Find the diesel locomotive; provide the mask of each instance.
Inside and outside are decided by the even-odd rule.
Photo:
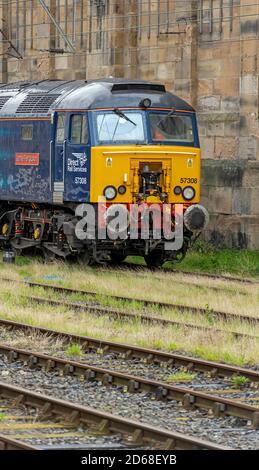
[[[169,260],[176,260],[184,256],[193,239],[204,229],[208,219],[207,210],[200,205],[200,147],[195,110],[182,99],[166,91],[163,84],[142,81],[109,78],[101,80],[81,81],[44,80],[0,85],[0,242],[2,246],[10,246],[18,253],[28,250],[41,250],[47,258],[60,257],[64,259],[73,256],[84,264],[101,263],[107,260],[121,262],[127,255],[142,255],[149,266],[158,266]],[[166,240],[162,233],[160,238],[154,240],[150,230],[150,237],[143,240],[141,236],[131,239],[129,235],[115,239],[100,239],[97,228],[98,217],[92,231],[95,235],[81,240],[75,232],[78,221],[77,206],[83,204],[90,204],[96,211],[101,197],[108,212],[113,207],[127,208],[133,204],[141,206],[155,204],[160,207],[166,204],[172,208],[171,225],[175,226],[174,208],[181,204],[183,208],[183,244],[176,250],[165,250]],[[150,229],[155,222],[150,216]]]

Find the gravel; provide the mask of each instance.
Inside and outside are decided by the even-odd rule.
[[[127,418],[138,420],[167,429],[183,433],[204,439],[208,439],[216,443],[238,449],[257,449],[259,445],[259,431],[252,428],[251,423],[236,417],[209,418],[207,412],[203,410],[186,410],[176,401],[165,402],[154,400],[149,393],[125,393],[117,387],[105,387],[97,382],[81,382],[79,378],[71,376],[60,377],[57,372],[47,373],[41,370],[31,370],[19,362],[11,363],[7,362],[1,354],[0,359],[0,379],[13,384],[30,389],[39,393],[43,393],[89,406]],[[213,384],[217,387],[217,379]],[[129,365],[127,361],[127,369],[129,372]],[[222,386],[222,380],[218,385]]]

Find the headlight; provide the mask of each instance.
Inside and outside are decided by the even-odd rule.
[[[108,186],[104,189],[103,193],[106,199],[108,200],[112,200],[116,197],[117,193],[117,191],[115,187],[113,186]]]
[[[195,196],[195,189],[193,187],[189,186],[188,186],[183,189],[183,195],[184,199],[188,201],[192,200]]]
[[[151,100],[149,98],[145,98],[141,100],[139,104],[140,108],[141,107],[149,108],[151,105]]]

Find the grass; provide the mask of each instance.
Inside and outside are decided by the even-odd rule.
[[[74,312],[64,307],[57,309],[51,306],[33,305],[20,306],[10,302],[6,304],[2,302],[0,306],[0,317],[35,325],[39,325],[66,332],[89,336],[104,340],[121,342],[181,353],[191,354],[206,359],[225,362],[242,366],[258,364],[259,358],[258,340],[247,339],[237,340],[226,332],[218,333],[213,330],[209,333],[202,330],[188,330],[184,327],[163,327],[156,325],[143,325],[138,319],[128,322],[114,321],[106,316],[95,317],[84,312]],[[55,352],[62,348],[62,345],[54,344],[49,347],[38,339],[24,336],[21,340],[23,348],[26,341],[26,348],[35,349],[48,352]],[[15,345],[19,346],[19,337]],[[72,353],[75,351],[73,347]]]
[[[67,347],[66,351],[65,351],[68,356],[74,357],[83,355],[83,352],[80,344],[73,343]]]
[[[2,422],[6,420],[7,418],[7,417],[4,413],[0,413],[0,422]]]
[[[217,333],[213,330],[208,333],[202,329],[196,331],[180,327],[163,327],[156,325],[144,325],[137,319],[126,323],[119,320],[112,320],[104,316],[98,318],[85,312],[74,311],[64,306],[55,307],[33,304],[29,295],[65,300],[71,298],[63,294],[48,292],[42,288],[31,289],[27,286],[1,282],[0,289],[0,313],[1,317],[93,337],[100,339],[129,343],[147,347],[190,354],[209,360],[220,361],[241,366],[258,364],[259,360],[258,340],[242,339],[233,338],[227,331],[228,329],[255,334],[257,330],[236,320],[231,323],[218,322],[212,313],[215,309],[237,314],[242,313],[259,316],[259,290],[252,285],[241,285],[231,281],[200,279],[195,277],[188,277],[189,284],[186,286],[186,277],[181,273],[151,273],[147,271],[129,272],[108,269],[84,268],[62,262],[55,262],[47,265],[34,258],[27,258],[25,263],[17,265],[5,265],[0,261],[1,276],[18,280],[30,277],[32,281],[99,292],[97,299],[89,296],[74,295],[73,300],[97,300],[104,305],[139,312],[143,311],[143,304],[137,302],[137,298],[201,307],[206,309],[206,315],[181,314],[176,310],[167,310],[152,308],[145,309],[147,313],[178,321],[195,323],[206,326],[224,328],[225,332]],[[18,338],[23,347],[40,348],[39,340],[33,337],[31,343],[28,338]],[[104,293],[131,297],[135,299],[134,303],[104,298]],[[52,341],[51,346],[55,353],[63,346]],[[210,286],[216,286],[220,291],[211,291]],[[48,351],[47,345],[42,343],[42,350]],[[196,285],[190,284],[194,280]]]
[[[241,388],[247,386],[249,383],[250,382],[248,378],[244,376],[238,375],[236,375],[231,378],[232,387],[235,388]]]
[[[187,254],[185,258],[181,263],[177,264],[170,262],[166,262],[164,265],[165,267],[178,270],[180,272],[200,272],[214,274],[230,274],[242,277],[242,276],[259,278],[259,251],[253,250],[230,249],[226,248],[217,248],[209,244],[202,241],[197,241],[192,249]],[[139,265],[145,265],[144,259],[140,257],[128,257],[126,261]]]
[[[181,372],[177,372],[168,376],[168,382],[173,383],[187,383],[191,382],[196,378],[197,374],[193,373]]]
[[[206,250],[206,248],[198,249],[200,248],[195,248],[189,252],[181,264],[174,266],[174,268],[182,271],[201,272],[205,272],[213,274],[230,274],[248,278],[252,277],[259,278],[259,251],[246,250],[224,249],[220,250],[214,249]]]

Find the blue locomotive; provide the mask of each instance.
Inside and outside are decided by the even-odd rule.
[[[46,80],[0,85],[0,241],[2,245],[8,243],[18,252],[40,248],[47,257],[76,257],[85,264],[107,260],[121,261],[128,255],[143,255],[150,266],[159,266],[166,260],[179,258],[185,254],[194,235],[203,229],[207,220],[206,210],[199,205],[200,193],[200,148],[195,111],[191,106],[178,97],[166,91],[164,85],[135,80],[110,79],[90,81],[74,81]],[[108,207],[115,205],[127,207],[131,204],[183,204],[185,216],[183,247],[176,251],[165,251],[163,235],[159,241],[125,238],[121,240],[99,240],[97,236],[84,240],[78,239],[75,232],[77,220],[75,213],[78,204],[87,203],[97,207],[100,195],[104,197]]]

